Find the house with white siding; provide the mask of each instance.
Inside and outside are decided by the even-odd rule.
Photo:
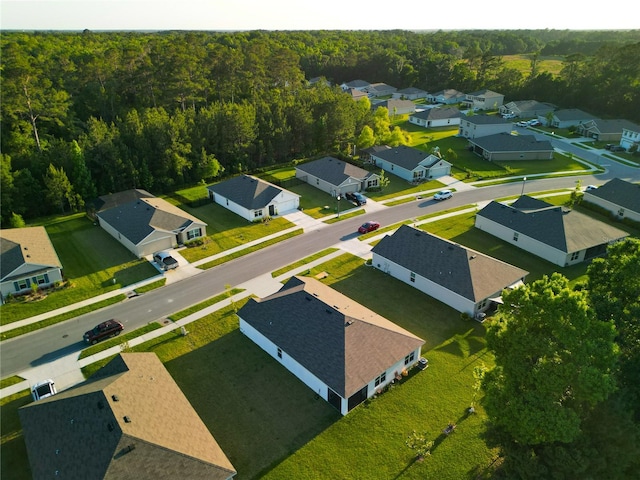
[[[348,162],[329,156],[313,161],[297,165],[295,168],[297,178],[335,197],[340,194],[342,195],[354,192],[365,191],[369,188],[374,188],[379,186],[379,175],[373,172],[370,172]]]
[[[559,266],[564,267],[580,263],[605,254],[609,244],[619,241],[628,236],[627,232],[595,219],[589,216],[562,206],[556,206],[535,198],[524,195],[510,205],[493,201],[476,214],[475,227],[519,248]]]
[[[461,119],[459,132],[460,136],[471,139],[476,138],[503,133],[510,134],[513,129],[513,122],[498,115],[469,115],[471,116],[466,116]]]
[[[372,266],[411,286],[459,311],[475,317],[501,301],[502,292],[506,289],[515,288],[523,283],[526,276],[529,272],[481,253],[407,225],[403,225],[392,235],[386,236],[372,248]]]
[[[459,125],[464,115],[461,111],[456,108],[450,108],[430,108],[411,114],[408,119],[410,123],[427,128],[454,126]]]
[[[428,97],[428,92],[418,88],[414,87],[409,87],[402,89],[398,90],[392,94],[392,98],[404,99],[409,100],[416,100]]]
[[[386,172],[393,174],[409,182],[418,182],[447,175],[450,175],[452,164],[443,159],[438,156],[425,152],[416,148],[401,145],[399,146],[390,148],[370,153],[371,161]]]
[[[323,399],[345,415],[358,405],[398,379],[419,362],[422,346],[425,342],[420,338],[317,280],[309,277],[291,277],[278,292],[261,299],[251,298],[238,312],[240,332],[261,348]]]
[[[428,94],[426,98],[430,103],[436,103],[448,105],[456,104],[461,102],[465,100],[466,94],[462,92],[458,91],[454,89],[446,89],[434,93]]]
[[[618,219],[629,219],[640,223],[640,184],[635,184],[618,178],[614,178],[598,188],[597,189],[584,192],[583,201],[596,205],[608,211]]]

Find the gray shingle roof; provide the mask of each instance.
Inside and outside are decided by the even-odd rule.
[[[203,225],[204,223],[191,215],[170,204],[163,199],[153,197],[149,198],[143,198],[102,211],[97,215],[116,229],[122,235],[136,245],[156,230],[171,232],[177,232],[182,231],[194,223]]]
[[[409,115],[412,117],[418,118],[426,120],[439,120],[455,118],[460,118],[464,117],[461,111],[455,108],[431,108]]]
[[[626,237],[628,233],[624,231],[576,211],[548,204],[537,209],[527,199],[526,203],[521,203],[522,208],[506,205],[493,201],[476,214],[506,227],[566,253],[572,253],[603,244]]]
[[[361,182],[375,174],[347,162],[337,159],[333,157],[327,156],[314,161],[298,165],[296,169],[328,182],[332,185],[339,186],[350,178],[354,179]]]
[[[477,302],[497,293],[525,277],[529,272],[468,248],[406,225],[402,225],[393,235],[384,237],[371,251],[473,302]]]
[[[391,366],[424,344],[423,340],[333,289],[312,278],[294,277],[285,284],[279,292],[260,300],[251,299],[238,311],[238,316],[248,323],[341,396],[346,399],[362,388]]]
[[[491,90],[487,89],[484,89],[470,93],[467,94],[467,96],[476,97],[482,97],[489,98],[502,96],[502,94],[500,94]]]
[[[632,122],[625,119],[614,119],[606,120],[597,118],[592,120],[596,127],[599,132],[603,134],[606,133],[617,134],[621,134],[624,129],[635,131],[640,131],[640,127]]]
[[[249,210],[263,209],[284,190],[270,183],[252,176],[246,175],[240,175],[213,185],[206,187],[211,191]]]
[[[405,94],[409,95],[416,94],[427,94],[427,92],[421,89],[414,87],[407,87],[409,88],[404,88],[396,91],[398,92],[395,93],[401,94]]]
[[[418,164],[430,156],[430,154],[421,150],[411,147],[402,145],[397,147],[393,147],[387,150],[379,151],[373,154],[372,155],[388,162],[399,166],[408,170],[412,170],[416,168]]]
[[[19,412],[32,472],[34,479],[55,478],[57,471],[60,478],[90,479],[129,479],[152,480],[181,478],[226,480],[236,474],[235,469],[180,389],[154,353],[122,353],[82,384],[21,408]]]
[[[490,125],[497,124],[501,125],[503,124],[512,123],[512,120],[502,118],[501,116],[495,115],[471,115],[464,118],[463,120],[473,124],[480,125]]]
[[[10,279],[11,273],[21,266],[27,264],[42,265],[44,270],[51,268],[62,268],[62,265],[47,233],[43,226],[32,227],[5,229],[0,230],[0,278],[4,281]],[[38,273],[35,271],[30,269],[30,273]]]
[[[589,191],[588,194],[602,199],[629,210],[640,213],[640,185],[629,182],[618,178],[614,178],[595,190]]]
[[[95,210],[98,211],[106,210],[121,205],[133,202],[141,198],[150,198],[154,197],[152,194],[145,190],[139,189],[131,189],[111,194],[100,196],[94,203]]]
[[[554,112],[554,116],[560,121],[571,121],[573,120],[578,121],[591,120],[596,118],[596,117],[579,109],[562,109]]]
[[[550,141],[546,140],[537,140],[534,135],[512,135],[505,132],[471,139],[468,141],[474,144],[489,152],[511,152],[554,151],[553,147]]]

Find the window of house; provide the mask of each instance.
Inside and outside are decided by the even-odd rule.
[[[414,361],[415,357],[415,352],[412,352],[410,355],[406,356],[404,360],[404,364],[407,365],[410,363]]]
[[[256,217],[257,218],[262,216],[262,210],[257,210],[255,211],[254,212],[254,217]]]
[[[277,354],[278,358],[282,358],[282,352],[281,348],[278,347],[277,350]]]
[[[618,216],[622,216],[620,217],[624,216],[625,210],[621,208],[621,209],[618,210]]]
[[[48,282],[47,281],[45,275],[40,275],[36,277],[35,276],[35,281],[38,285],[42,285]]]
[[[202,236],[201,228],[197,228],[187,231],[187,239],[189,240]]]
[[[30,281],[27,279],[23,279],[16,282],[18,291],[19,290],[22,290],[27,289],[30,285]]]
[[[319,185],[319,179],[316,179],[316,184]]]
[[[484,309],[486,306],[488,301],[489,300],[485,299],[483,301],[479,303],[477,309],[480,310]]]
[[[391,166],[391,170],[394,170],[394,166],[393,163]]]
[[[375,379],[375,386],[377,386],[385,382],[386,380],[386,372],[383,372],[382,374]]]
[[[411,272],[410,275],[410,281],[415,283],[415,278],[416,276],[414,272]]]
[[[414,171],[413,173],[413,177],[414,179],[418,179],[423,177],[423,171]]]
[[[514,232],[513,237],[513,241],[516,241],[517,243],[519,235],[517,232]]]
[[[580,252],[574,252],[571,254],[570,261],[574,261],[578,260]]]

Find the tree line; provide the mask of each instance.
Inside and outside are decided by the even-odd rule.
[[[95,196],[137,186],[160,194],[193,183],[328,152],[348,152],[366,128],[376,131],[379,140],[388,134],[365,102],[354,102],[335,85],[355,79],[384,82],[399,88],[414,86],[431,92],[451,87],[468,93],[485,87],[505,94],[508,99],[535,99],[553,102],[562,107],[579,107],[598,115],[640,121],[640,64],[628,60],[640,57],[640,31],[607,32],[513,31],[421,32],[396,31],[206,32],[2,32],[1,45],[2,100],[0,126],[2,200],[1,220],[8,223],[14,213],[27,218],[80,208]],[[564,68],[558,77],[537,70],[537,60],[548,47],[565,56]],[[504,63],[501,54],[532,53],[530,74],[525,75]],[[334,85],[307,84],[312,77],[324,77]],[[51,201],[41,202],[42,192],[47,192]]]

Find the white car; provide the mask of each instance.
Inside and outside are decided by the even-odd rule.
[[[450,198],[453,196],[453,192],[450,190],[443,190],[438,192],[433,196],[434,200],[439,201],[445,200]]]
[[[31,392],[34,402],[54,395],[58,392],[55,387],[55,384],[52,379],[48,379],[40,382],[34,385],[31,390]]]
[[[525,127],[529,126],[529,123],[525,121],[520,121],[515,124],[520,127]]]
[[[594,185],[587,185],[585,189],[585,192],[591,191],[597,189],[598,187]]]
[[[502,117],[504,119],[511,119],[516,118],[516,115],[513,113],[506,113],[508,114],[503,114]]]

